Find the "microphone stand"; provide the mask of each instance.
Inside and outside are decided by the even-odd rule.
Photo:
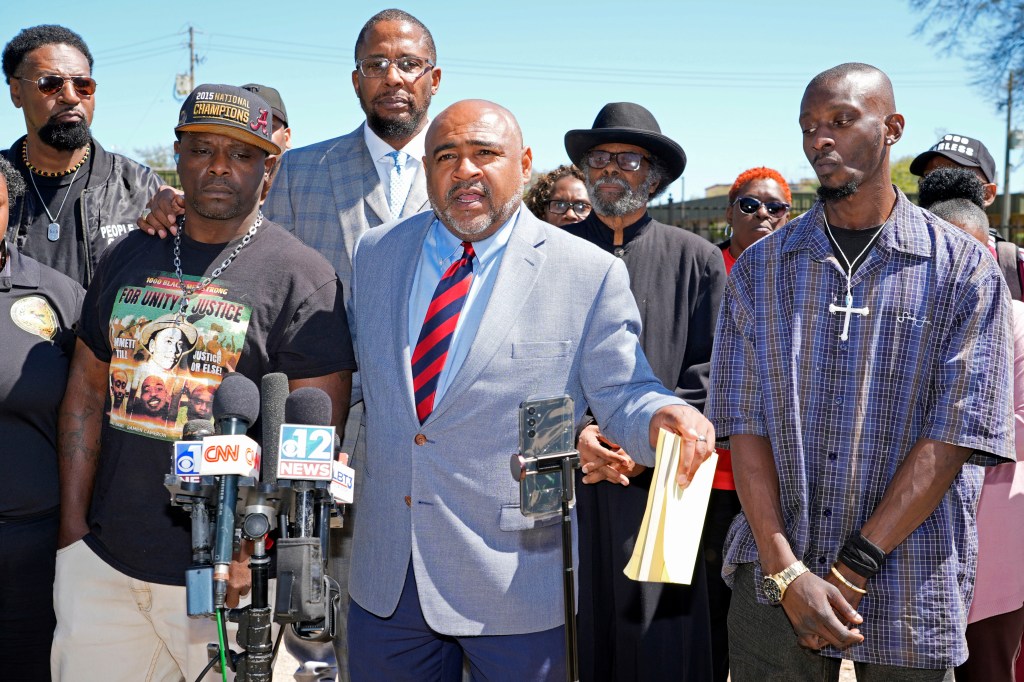
[[[575,584],[575,573],[573,555],[571,504],[574,498],[574,478],[573,469],[579,466],[580,462],[578,452],[569,453],[561,459],[561,538],[563,562],[563,589],[565,624],[566,670],[566,679],[570,682],[577,682],[579,678],[577,640],[577,632],[575,612],[576,593]]]

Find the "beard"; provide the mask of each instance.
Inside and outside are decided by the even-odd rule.
[[[72,122],[48,122],[41,127],[38,133],[41,140],[44,144],[61,151],[73,151],[85,147],[91,140],[91,134],[89,124],[85,119]]]
[[[421,106],[417,107],[412,100],[409,105],[409,118],[398,117],[394,118],[378,114],[370,104],[361,105],[367,118],[367,124],[376,135],[385,141],[407,139],[413,137],[427,114],[431,98],[429,91],[425,97]]]
[[[502,224],[513,214],[521,201],[521,191],[513,193],[509,200],[503,205],[495,207],[492,202],[490,210],[483,214],[470,218],[457,218],[451,210],[455,192],[462,190],[472,189],[480,193],[487,200],[491,199],[491,192],[487,187],[469,182],[461,182],[455,184],[446,194],[445,200],[443,207],[430,195],[431,205],[435,206],[437,215],[443,224],[462,236],[473,236],[483,233],[493,226]]]
[[[660,180],[655,174],[649,172],[644,181],[634,190],[625,179],[613,176],[600,178],[594,182],[590,181],[588,173],[585,182],[593,209],[599,216],[620,217],[633,213],[647,206],[651,196],[651,191]],[[614,200],[605,199],[596,190],[600,185],[611,184],[623,189],[623,194]]]
[[[837,187],[828,188],[823,185],[819,186],[817,190],[817,197],[824,202],[837,201],[854,195],[859,189],[859,182],[852,180]]]

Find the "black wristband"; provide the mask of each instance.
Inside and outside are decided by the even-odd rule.
[[[841,549],[837,558],[840,561],[853,571],[866,579],[873,578],[880,571],[885,558],[885,553],[876,545],[863,536],[860,532],[853,532]]]

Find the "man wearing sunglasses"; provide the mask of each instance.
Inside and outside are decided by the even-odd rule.
[[[121,155],[108,152],[90,135],[97,85],[91,74],[93,58],[81,36],[66,28],[49,24],[24,29],[3,48],[3,70],[14,105],[23,111],[27,133],[2,153],[23,174],[30,189],[11,209],[10,238],[15,239],[21,251],[87,285],[103,250],[118,237],[135,228],[134,219],[161,182],[153,171]]]
[[[595,244],[624,261],[643,324],[641,346],[661,384],[698,409],[704,409],[709,374],[713,331],[726,276],[722,257],[716,246],[692,233],[652,220],[647,205],[682,174],[687,159],[681,146],[663,134],[655,118],[646,108],[632,103],[609,103],[600,111],[591,129],[571,130],[565,136],[565,148],[571,160],[582,170],[593,210],[586,219],[563,229]],[[622,485],[587,485],[579,488],[580,588],[579,629],[581,680],[712,680],[707,583],[701,560],[691,586],[633,582],[622,573],[631,553],[636,530],[641,525],[652,477],[650,470],[632,462],[631,454],[603,438],[600,423],[584,428],[577,444],[582,456],[608,461],[608,465],[583,477],[585,484],[608,480]],[[665,658],[664,651],[679,653]]]

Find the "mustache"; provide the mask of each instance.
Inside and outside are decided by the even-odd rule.
[[[603,177],[595,181],[593,185],[595,189],[606,184],[611,184],[627,191],[631,189],[627,181],[622,178],[611,176]]]
[[[820,153],[815,155],[812,160],[812,165],[822,160],[826,160],[837,163],[841,163],[840,157],[836,154],[831,152],[827,153]]]
[[[447,201],[451,202],[454,198],[456,192],[464,190],[473,190],[481,194],[486,198],[490,198],[490,190],[481,184],[465,181],[460,181],[451,187],[446,194]]]

